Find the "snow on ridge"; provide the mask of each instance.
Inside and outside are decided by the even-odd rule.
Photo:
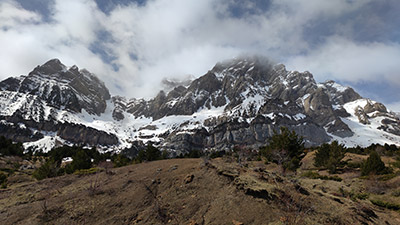
[[[342,118],[341,119],[344,123],[348,125],[350,129],[354,132],[354,135],[350,137],[342,138],[329,133],[328,134],[332,136],[334,140],[336,140],[348,147],[354,147],[358,145],[362,147],[366,147],[374,143],[386,143],[391,144],[400,145],[400,136],[395,135],[384,131],[377,128],[381,125],[381,121],[386,117],[380,116],[373,118],[369,118],[370,124],[363,124],[359,122],[358,118],[355,114],[355,110],[358,106],[364,108],[368,102],[375,102],[368,99],[359,99],[352,102],[349,102],[343,105],[343,108],[351,115],[350,117]]]
[[[347,90],[349,88],[344,86],[343,86],[335,82],[335,83],[332,84],[333,89],[334,88],[339,92],[343,92]]]
[[[318,87],[326,88],[326,86],[328,86],[334,88],[337,92],[342,93],[346,91],[346,90],[350,88],[346,86],[341,85],[336,82],[331,80],[329,81],[324,82],[326,83],[320,83],[319,82]]]
[[[44,152],[47,152],[54,148],[57,144],[68,145],[68,143],[64,140],[57,136],[45,136],[45,137],[39,140],[31,142],[27,142],[23,143],[23,145],[24,149],[28,149],[31,147],[40,149]]]
[[[299,113],[293,116],[293,117],[296,121],[301,120],[306,118],[306,115],[302,114],[303,113]]]
[[[359,107],[363,108],[369,103],[373,104],[376,103],[376,102],[369,99],[361,98],[363,99],[358,99],[352,102],[349,102],[343,105],[343,108],[349,113],[353,115],[357,107]]]

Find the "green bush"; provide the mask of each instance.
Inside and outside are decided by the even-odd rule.
[[[93,159],[94,163],[97,163],[101,161],[104,161],[111,156],[111,153],[103,153],[103,154],[98,152],[95,147],[94,147],[90,149],[83,149],[82,147],[76,146],[63,146],[55,148],[54,148],[50,151],[44,155],[54,159],[56,162],[61,163],[61,159],[68,157],[72,157],[78,153],[79,152],[84,151],[86,155]]]
[[[25,155],[23,153],[24,150],[23,147],[21,143],[17,143],[15,144],[11,141],[13,140],[8,139],[3,136],[0,136],[0,155],[7,156],[11,155],[14,156],[21,156]]]
[[[91,158],[86,152],[86,150],[81,149],[75,153],[72,157],[73,161],[65,167],[66,173],[70,174],[78,170],[87,169],[91,168],[92,165]]]
[[[379,200],[370,200],[372,204],[382,207],[393,210],[400,210],[400,204],[392,203]]]
[[[128,165],[132,162],[131,161],[129,158],[122,154],[117,154],[112,157],[112,160],[114,167],[120,167]]]
[[[392,192],[392,196],[396,197],[400,197],[400,189],[399,189],[397,190],[396,190]]]
[[[378,177],[378,180],[381,181],[387,181],[392,179],[398,176],[398,174],[394,173],[393,174],[391,168],[388,168],[387,166],[386,170],[388,174],[385,174]]]
[[[398,161],[393,162],[391,165],[396,168],[400,168],[400,160],[396,160]]]
[[[343,179],[337,176],[330,176],[320,175],[320,174],[316,172],[309,171],[305,173],[304,173],[300,176],[305,177],[312,179],[330,180],[336,181],[338,182],[341,182],[342,180]]]
[[[350,192],[345,190],[341,187],[340,186],[339,191],[342,197],[348,197],[353,201],[361,200],[365,200],[369,198],[369,194],[368,193],[358,192],[354,191],[356,190],[351,190]]]
[[[183,156],[185,158],[199,158],[203,156],[203,153],[199,150],[192,150],[190,151]]]
[[[39,180],[45,178],[63,175],[66,173],[71,174],[79,170],[87,170],[91,168],[93,163],[97,163],[101,161],[104,161],[111,156],[111,153],[100,153],[94,148],[88,149],[84,149],[78,146],[64,146],[60,147],[54,148],[52,150],[46,153],[41,153],[39,154],[48,158],[45,164],[44,164],[34,172],[34,177]],[[60,168],[62,159],[66,157],[72,157],[72,162],[66,165],[65,168]]]
[[[355,146],[357,147],[351,147],[347,148],[347,152],[352,153],[364,155],[368,154],[366,153],[366,149],[359,146]]]
[[[42,180],[43,179],[57,176],[58,171],[58,167],[59,168],[57,164],[53,159],[49,159],[40,167],[34,171],[32,176],[38,180]]]
[[[321,175],[319,173],[311,171],[308,171],[300,175],[303,177],[306,177],[312,179],[319,179]]]
[[[363,164],[362,162],[348,162],[346,163],[347,167],[352,168],[361,168]]]
[[[98,168],[91,168],[89,169],[82,169],[74,171],[74,173],[72,174],[79,175],[85,175],[94,174],[100,171],[102,171]]]
[[[7,184],[7,175],[3,173],[0,173],[0,183],[2,188],[6,188]]]
[[[208,156],[212,159],[224,156],[226,154],[225,150],[221,150],[223,151],[214,151]]]
[[[385,165],[381,159],[381,158],[377,152],[376,151],[372,151],[367,159],[363,164],[361,168],[361,174],[362,176],[366,176],[372,174],[378,175],[388,173],[388,168],[385,167]]]
[[[369,194],[367,193],[357,193],[353,195],[352,200],[356,199],[365,200],[369,198]]]
[[[294,171],[301,166],[300,160],[304,157],[304,142],[303,138],[298,136],[294,131],[289,131],[289,129],[285,127],[281,127],[279,135],[275,130],[274,135],[270,137],[268,145],[265,147],[260,149],[260,154],[265,157],[270,161],[282,166],[284,172],[288,169]]]
[[[337,141],[334,141],[330,144],[326,144],[326,143],[322,145],[317,149],[314,160],[314,165],[318,167],[323,167],[328,169],[330,173],[335,173],[337,169],[341,164],[341,160],[344,158],[345,154],[345,150],[344,145],[339,145]]]
[[[163,159],[161,151],[157,148],[152,145],[153,144],[148,144],[146,148],[146,149],[139,151],[137,157],[136,156],[136,161],[141,162],[146,161],[150,161],[159,160]]]

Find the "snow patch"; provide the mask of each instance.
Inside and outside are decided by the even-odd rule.
[[[366,147],[374,143],[385,143],[399,145],[400,143],[400,136],[395,135],[378,129],[379,126],[381,126],[381,122],[385,117],[380,116],[373,118],[369,118],[370,124],[365,124],[359,123],[358,118],[355,114],[355,109],[359,106],[363,108],[370,100],[368,99],[359,99],[352,102],[346,103],[343,107],[351,116],[345,118],[341,118],[342,121],[349,126],[349,128],[354,132],[354,136],[343,138],[330,134],[334,140],[338,140],[339,142],[344,144],[348,147],[354,147],[358,145],[362,147]]]
[[[302,114],[303,113],[299,113],[293,116],[293,117],[296,121],[301,120],[306,118],[306,115]]]

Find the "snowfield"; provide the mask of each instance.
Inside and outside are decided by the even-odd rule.
[[[341,118],[343,122],[347,124],[354,133],[352,137],[343,138],[330,134],[334,139],[348,147],[354,147],[358,145],[362,147],[366,147],[374,143],[386,143],[391,144],[400,145],[400,137],[389,133],[382,130],[376,129],[381,125],[381,121],[386,117],[377,117],[369,119],[370,123],[365,125],[359,122],[357,117],[355,114],[355,109],[358,107],[365,107],[369,100],[373,103],[376,103],[370,100],[364,99],[360,99],[355,101],[347,103],[342,107],[352,116],[344,118]],[[370,113],[371,116],[374,112]]]

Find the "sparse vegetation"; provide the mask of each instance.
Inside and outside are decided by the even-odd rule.
[[[340,188],[339,189],[339,193],[340,193],[342,197],[349,198],[353,201],[361,200],[365,200],[369,198],[369,194],[367,193],[362,192],[358,192],[354,190],[349,191],[345,191],[342,187]]]
[[[355,169],[357,168],[361,168],[363,164],[362,162],[346,162],[347,167]]]
[[[94,179],[91,180],[89,186],[87,190],[88,190],[88,192],[89,196],[93,197],[95,195],[102,193],[101,188],[101,183],[98,175],[96,175]]]
[[[371,199],[370,201],[375,205],[386,208],[392,210],[400,210],[400,204],[393,203],[380,200],[375,200]]]
[[[305,177],[313,179],[330,180],[341,182],[342,180],[343,179],[337,176],[332,176],[320,175],[319,173],[311,171],[308,171],[300,175],[303,177]]]
[[[6,156],[0,157],[0,181],[1,188],[9,188],[0,192],[0,204],[9,204],[0,209],[9,211],[14,205],[29,204],[33,201],[37,201],[35,218],[41,223],[57,223],[60,217],[63,221],[83,223],[91,215],[101,216],[92,205],[86,209],[78,204],[74,195],[78,196],[82,201],[100,205],[106,204],[100,207],[121,207],[132,203],[120,199],[116,203],[117,193],[136,191],[125,196],[147,211],[134,211],[131,216],[120,223],[146,223],[151,224],[164,223],[179,224],[183,221],[192,221],[202,225],[204,220],[189,220],[194,213],[188,213],[184,210],[195,208],[200,210],[202,215],[209,215],[209,209],[198,204],[209,204],[204,201],[214,201],[212,197],[208,198],[210,190],[216,191],[208,184],[220,181],[218,188],[223,189],[245,184],[242,188],[228,189],[248,202],[242,209],[255,202],[264,205],[267,201],[279,215],[267,222],[273,224],[306,224],[334,212],[335,216],[318,221],[322,224],[327,221],[338,224],[356,224],[360,221],[369,221],[367,216],[374,215],[374,211],[381,207],[378,214],[381,219],[387,210],[400,210],[398,185],[400,172],[395,165],[400,161],[400,152],[391,145],[372,145],[367,148],[353,148],[365,155],[361,155],[346,153],[346,163],[343,158],[347,149],[335,142],[306,150],[302,138],[285,128],[278,132],[271,138],[268,146],[261,148],[259,152],[247,146],[236,146],[230,151],[214,151],[207,154],[201,151],[193,150],[181,156],[183,158],[203,158],[175,160],[172,164],[168,160],[138,165],[131,164],[168,158],[168,154],[149,144],[128,157],[124,154],[99,153],[96,149],[85,149],[75,146],[71,147],[65,146],[54,149],[47,153],[40,153],[29,158],[22,156]],[[14,185],[31,180],[32,169],[22,170],[27,165],[39,166],[33,173],[33,177],[39,180],[67,174],[74,174],[65,178],[49,179],[31,185],[45,185],[46,197],[37,194],[43,186],[33,192],[24,185]],[[338,206],[350,206],[352,211],[327,211],[323,206],[327,201]],[[299,174],[290,173],[286,176],[279,175],[279,170],[296,170]],[[70,199],[66,205],[59,205],[55,199]],[[207,195],[198,189],[201,185],[206,185]],[[190,161],[184,172],[181,162]],[[74,211],[67,204],[76,204],[79,208]],[[25,194],[9,192],[21,188]],[[340,176],[328,174],[325,168],[331,173],[339,172]],[[15,199],[16,202],[8,203],[5,198]],[[235,218],[235,221],[249,222],[242,218]],[[185,202],[184,208],[179,208],[183,198]],[[393,172],[383,162],[394,167]],[[141,196],[139,200],[130,197],[134,195]],[[191,178],[190,182],[184,181],[189,174]],[[71,161],[66,162],[65,157],[72,157]],[[136,184],[145,184],[146,192],[141,185],[131,185]],[[260,158],[269,163],[257,162]],[[64,180],[71,187],[65,188]],[[222,179],[210,178],[222,175]],[[185,214],[176,214],[177,209]],[[351,215],[349,220],[342,215]],[[214,159],[223,155],[223,159]],[[20,179],[21,175],[29,178]],[[76,181],[80,186],[73,186]],[[189,197],[182,193],[190,193]],[[198,164],[197,170],[192,169]],[[91,219],[87,224],[94,223]],[[113,168],[126,166],[126,168]],[[125,180],[128,173],[129,179]]]
[[[232,219],[248,224],[309,224],[313,223],[356,224],[376,220],[375,211],[381,220],[387,221],[391,224],[399,218],[387,213],[389,208],[394,209],[399,202],[395,192],[398,188],[397,179],[386,181],[379,180],[382,175],[377,175],[373,181],[380,185],[387,184],[374,191],[368,187],[374,186],[369,179],[361,180],[346,176],[348,171],[359,175],[359,171],[343,170],[341,182],[314,180],[318,179],[339,181],[339,177],[316,172],[302,167],[297,170],[301,175],[293,174],[282,176],[276,172],[276,165],[253,161],[246,161],[247,167],[240,166],[231,156],[233,160],[217,159],[203,161],[202,159],[176,159],[132,165],[120,168],[113,168],[113,176],[106,175],[104,170],[93,168],[74,171],[77,175],[54,179],[47,179],[37,183],[29,181],[29,185],[16,185],[10,189],[0,191],[0,210],[9,212],[7,219],[0,219],[0,223],[6,220],[12,223],[19,221],[28,224],[33,217],[38,223],[65,224],[83,223],[88,224],[95,224],[105,216],[115,219],[117,223],[170,224],[183,224],[187,221],[200,224],[206,224],[210,221],[220,224],[232,224]],[[313,152],[303,160],[304,166],[313,164]],[[223,207],[229,207],[229,211],[221,211]],[[15,202],[28,206],[21,208]],[[210,203],[218,205],[209,208]],[[125,214],[119,214],[120,210],[124,210]],[[226,216],[221,218],[221,212]],[[126,208],[130,205],[138,206]],[[186,177],[191,177],[189,182]]]
[[[84,149],[80,147],[74,146],[64,146],[55,148],[47,153],[38,153],[47,159],[44,164],[43,164],[37,169],[33,172],[33,177],[39,180],[43,179],[62,175],[67,174],[72,174],[78,171],[77,173],[84,173],[81,171],[88,171],[92,168],[93,164],[97,164],[104,161],[108,158],[110,158],[110,153],[101,154],[94,148],[88,149]],[[72,162],[66,164],[65,167],[62,164],[62,160],[67,157],[72,157]]]
[[[77,170],[72,174],[79,175],[85,175],[94,174],[102,170],[98,169],[100,168],[95,167],[94,168],[84,169]]]
[[[399,189],[397,190],[396,190],[392,192],[392,196],[396,197],[400,197],[400,189]]]
[[[294,190],[289,187],[283,188],[278,196],[281,206],[284,212],[284,216],[280,217],[280,221],[284,224],[290,225],[293,224],[307,224],[305,221],[305,216],[311,213],[314,209],[313,205],[307,200],[308,196],[306,195],[302,195],[295,192],[300,192],[301,186],[297,186]]]

